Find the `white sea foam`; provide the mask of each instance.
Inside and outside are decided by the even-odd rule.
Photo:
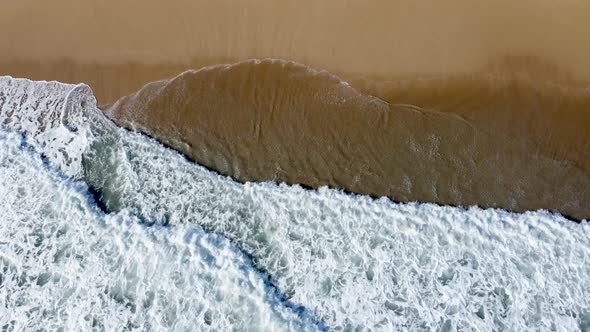
[[[68,114],[73,113],[81,113],[86,109],[96,109],[96,101],[89,88],[83,84],[77,85],[62,84],[57,82],[34,82],[24,79],[14,79],[10,77],[0,77],[0,123],[3,127],[15,129],[25,134],[28,144],[40,149],[52,163],[56,165],[67,175],[75,177],[81,173],[81,154],[86,148],[89,131],[82,127],[80,132],[74,132],[66,126]],[[83,122],[83,116],[72,116]]]
[[[312,192],[296,186],[251,183],[240,184],[195,165],[174,152],[139,134],[129,133],[117,145],[95,146],[93,159],[110,161],[115,168],[101,166],[95,169],[88,163],[86,180],[110,194],[104,198],[114,208],[140,215],[147,221],[168,224],[196,223],[232,239],[254,257],[256,264],[269,272],[279,287],[295,301],[313,310],[332,327],[389,330],[393,328],[463,328],[484,330],[503,328],[510,330],[535,329],[572,330],[590,323],[590,229],[589,223],[576,224],[561,217],[543,211],[518,214],[497,210],[465,209],[427,204],[396,204],[386,199],[374,200],[366,197],[349,195],[325,188]],[[109,174],[117,174],[117,181],[101,182]]]
[[[205,233],[200,227],[187,225],[171,228],[147,227],[135,217],[124,213],[105,215],[90,203],[85,184],[73,182],[51,171],[17,134],[0,131],[0,209],[2,216],[0,223],[0,326],[3,331],[44,330],[80,331],[87,330],[213,330],[249,329],[256,330],[317,330],[312,318],[301,314],[301,310],[285,302],[277,291],[267,284],[264,277],[252,267],[250,260],[224,237]]]
[[[240,184],[211,172],[186,160],[177,153],[144,136],[115,128],[94,133],[99,124],[88,129],[93,133],[82,150],[81,178],[99,191],[107,208],[120,213],[109,218],[133,215],[145,222],[174,225],[155,229],[174,237],[186,233],[187,225],[198,224],[231,240],[253,257],[256,266],[269,273],[273,281],[291,300],[308,308],[334,329],[358,329],[387,330],[396,329],[563,330],[590,329],[590,225],[586,222],[577,224],[543,211],[523,214],[514,214],[499,210],[464,209],[423,204],[396,204],[386,199],[374,200],[324,188],[317,191],[270,183]],[[153,239],[150,252],[130,252],[123,255],[127,259],[150,259],[141,256],[150,255],[166,260],[169,254],[166,241],[160,246],[161,238]],[[102,234],[101,240],[112,241],[128,231],[117,228]],[[134,227],[144,232],[157,232],[128,222],[116,227]],[[91,114],[97,109],[87,109],[80,115],[106,121]],[[145,236],[133,233],[122,237],[131,242],[136,236],[143,241]],[[87,310],[97,310],[106,304],[87,304]],[[79,246],[92,253],[91,245],[81,240]],[[231,304],[218,310],[232,311]],[[126,269],[127,263],[124,258],[121,269]],[[226,255],[215,251],[211,256]],[[204,281],[195,279],[194,286]],[[93,288],[91,283],[80,288]],[[85,125],[82,120],[74,128]]]

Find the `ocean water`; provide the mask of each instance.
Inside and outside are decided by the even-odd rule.
[[[314,190],[274,183],[238,183],[193,163],[149,137],[117,127],[101,114],[88,86],[0,78],[0,326],[7,330],[162,330],[384,330],[590,330],[590,226],[586,221],[575,223],[545,211],[516,214],[500,210],[450,207],[416,203],[398,204],[386,199],[373,199],[326,188]]]

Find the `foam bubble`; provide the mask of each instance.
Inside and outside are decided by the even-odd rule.
[[[205,233],[199,226],[187,225],[171,228],[147,227],[135,217],[125,213],[105,215],[88,200],[86,185],[67,179],[49,170],[42,160],[17,134],[0,131],[0,210],[2,214],[0,225],[0,327],[8,331],[31,330],[120,330],[267,330],[318,330],[317,322],[300,308],[286,302],[277,290],[269,286],[264,276],[253,268],[250,260],[224,237]]]

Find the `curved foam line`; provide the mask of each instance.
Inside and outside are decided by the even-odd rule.
[[[84,84],[78,84],[69,91],[66,96],[64,104],[62,107],[61,115],[60,119],[62,124],[72,132],[76,132],[78,130],[77,126],[72,125],[71,120],[71,115],[69,113],[75,109],[73,103],[76,101],[72,101],[72,94],[75,92],[79,94],[77,97],[83,96],[85,91],[87,93],[92,94],[90,87]],[[75,105],[77,106],[84,107],[84,105]]]

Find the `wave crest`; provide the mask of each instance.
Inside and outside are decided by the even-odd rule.
[[[4,127],[16,130],[24,134],[28,144],[43,154],[46,158],[67,175],[76,178],[82,177],[82,155],[96,134],[100,133],[97,129],[105,130],[110,125],[108,121],[97,108],[96,100],[90,87],[84,84],[73,85],[56,82],[38,82],[5,76],[0,78],[0,123]]]

